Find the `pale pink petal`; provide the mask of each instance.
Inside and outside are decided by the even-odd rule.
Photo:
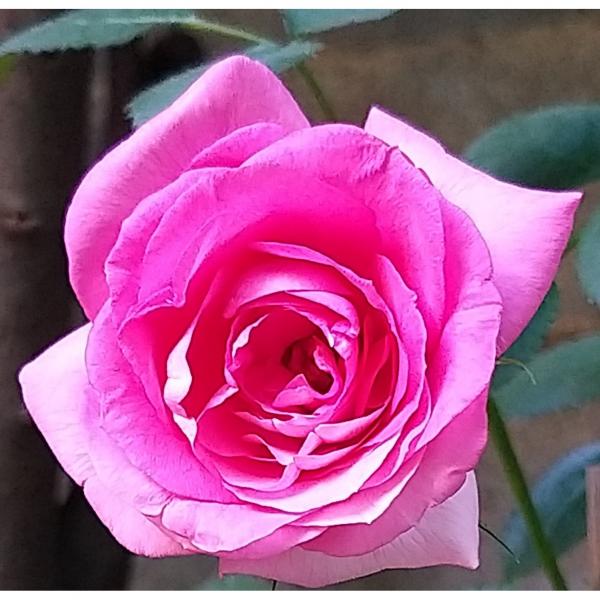
[[[286,525],[277,530],[272,534],[235,551],[219,553],[220,557],[231,559],[258,559],[279,554],[314,538],[324,531],[325,528],[319,527],[311,527],[290,525]]]
[[[125,454],[101,428],[97,427],[90,443],[90,453],[96,476],[86,483],[85,492],[96,511],[118,540],[134,552],[151,556],[160,556],[186,553],[183,547],[174,540],[187,540],[185,548],[210,553],[236,550],[265,539],[256,549],[257,555],[288,549],[292,544],[283,533],[273,536],[278,529],[296,520],[298,516],[245,505],[238,505],[225,502],[202,502],[174,496],[129,462]],[[305,535],[297,536],[290,530],[289,537],[298,541],[311,539],[316,533],[308,527]],[[238,523],[244,523],[244,527],[237,527]]]
[[[237,550],[269,536],[282,527],[296,520],[299,516],[277,511],[270,511],[246,504],[237,505],[220,503],[198,502],[182,499],[173,499],[165,508],[160,518],[162,525],[167,529],[187,539],[202,552],[213,553]]]
[[[88,382],[84,358],[86,345],[91,326],[89,323],[61,339],[31,362],[24,366],[18,375],[26,407],[65,471],[80,485],[94,472],[89,457],[89,448],[90,424],[87,414],[90,395],[95,395]]]
[[[387,544],[368,554],[349,557],[335,557],[297,547],[276,556],[255,560],[240,560],[220,558],[219,569],[222,574],[244,573],[308,587],[320,587],[360,577],[386,569],[418,568],[444,564],[461,566],[473,569],[479,565],[478,497],[475,476],[471,473],[460,490],[445,502],[427,511],[417,525]]]
[[[112,497],[117,498],[122,502],[139,513],[151,517],[159,516],[173,495],[141,471],[133,466],[119,446],[104,432],[100,425],[100,414],[95,417],[96,428],[89,441],[90,457],[97,479]],[[118,519],[118,512],[114,513],[110,499],[101,513],[114,519]]]
[[[499,181],[477,170],[448,154],[438,142],[404,122],[375,107],[371,110],[365,125],[366,131],[397,147],[422,169],[446,198],[461,208],[472,218],[490,249],[494,271],[494,280],[502,296],[504,308],[497,352],[502,353],[517,337],[534,314],[551,284],[572,229],[574,214],[583,194],[576,192],[554,192],[526,189]]]
[[[76,193],[67,215],[65,233],[71,280],[79,300],[90,319],[96,314],[106,299],[107,294],[102,265],[116,240],[122,222],[143,198],[167,185],[188,168],[193,158],[203,149],[238,128],[260,122],[277,123],[289,132],[309,125],[291,96],[278,79],[264,66],[247,58],[238,56],[220,62],[209,69],[179,98],[165,110],[142,126],[126,140],[112,150],[87,174]]]
[[[96,513],[120,544],[135,554],[156,558],[160,557],[190,554],[178,542],[164,533],[146,517],[116,495],[103,484],[97,477],[93,476],[86,481],[84,485],[85,496]]]

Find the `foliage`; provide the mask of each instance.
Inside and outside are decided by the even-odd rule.
[[[265,64],[278,73],[296,67],[318,99],[322,94],[305,63],[324,47],[309,36],[353,24],[382,19],[396,11],[385,9],[330,10],[284,9],[279,11],[289,39],[283,41],[267,40],[248,31],[202,18],[197,11],[182,9],[143,10],[105,9],[81,9],[68,11],[17,33],[0,44],[0,81],[11,71],[16,55],[111,47],[126,44],[158,27],[178,27],[186,30],[227,36],[247,44],[240,52]],[[573,188],[600,179],[600,104],[568,104],[543,108],[511,117],[486,132],[468,147],[464,156],[471,163],[501,179],[528,186],[557,190]],[[579,406],[600,396],[600,335],[591,335],[543,350],[544,340],[558,313],[558,290],[554,283],[536,314],[522,334],[506,352],[495,374],[492,386],[497,406],[505,417],[529,417]],[[533,501],[541,517],[552,548],[559,554],[582,538],[585,532],[585,467],[600,462],[599,442],[580,447],[557,461],[539,481],[533,491]],[[209,65],[200,63],[144,90],[126,108],[136,127],[155,115],[181,95]],[[568,251],[575,248],[577,273],[586,296],[594,304],[600,304],[600,211],[597,211],[577,237],[573,236]],[[512,515],[503,538],[520,561],[507,560],[505,574],[509,580],[529,572],[539,563],[522,516]],[[272,582],[252,577],[227,576],[206,582],[202,589],[270,589]]]
[[[323,45],[298,39],[308,34],[330,30],[352,24],[380,19],[392,14],[396,10],[305,10],[287,9],[280,11],[291,41],[283,44],[262,38],[246,31],[201,18],[193,10],[170,10],[79,9],[65,12],[59,16],[28,28],[14,35],[0,45],[0,54],[34,53],[63,51],[68,49],[97,48],[124,44],[158,26],[178,26],[190,30],[210,32],[253,43],[241,52],[252,58],[259,60],[276,72],[281,72],[300,65],[315,54]],[[140,93],[127,107],[127,112],[136,127],[158,113],[180,95],[207,68],[207,64],[200,64],[164,80]],[[311,77],[303,68],[303,76]]]
[[[560,554],[571,547],[585,536],[586,526],[585,472],[588,466],[600,463],[600,442],[582,446],[574,450],[554,463],[533,487],[532,498],[543,522],[545,531],[556,553]],[[513,513],[506,527],[503,539],[519,559],[518,563],[508,557],[505,562],[504,571],[507,581],[525,575],[538,566],[538,561],[526,528],[525,522],[520,514]]]
[[[600,210],[597,210],[583,229],[580,235],[577,251],[577,257],[576,266],[579,278],[584,291],[589,301],[600,306]]]
[[[327,31],[349,25],[382,19],[394,13],[396,9],[322,9],[318,10],[310,9],[282,9],[281,13],[289,33],[294,37]]]
[[[573,188],[600,178],[600,104],[581,105],[573,104],[550,107],[512,117],[491,128],[467,148],[465,156],[470,162],[504,180],[533,187],[559,190]]]
[[[27,53],[53,52],[89,48],[98,48],[121,45],[129,42],[156,27],[188,22],[194,16],[192,10],[132,10],[110,9],[80,9],[66,12],[57,17],[32,26],[10,37],[0,45],[0,55]]]
[[[525,371],[518,372],[507,384],[494,391],[494,396],[501,411],[506,417],[528,417],[576,407],[595,399],[600,399],[600,335],[593,335],[559,344],[538,354],[527,365],[535,380],[535,384]]]
[[[577,187],[600,179],[600,104],[549,107],[512,117],[487,131],[466,149],[466,157],[471,163],[501,179],[527,186],[558,190]],[[592,335],[541,351],[545,337],[557,315],[558,301],[556,286],[554,284],[532,321],[503,357],[505,363],[496,370],[492,388],[495,406],[507,417],[528,417],[575,407],[600,397],[600,336]],[[541,565],[540,558],[544,558],[545,572],[550,577],[547,567],[552,565],[554,556],[565,551],[585,535],[586,527],[585,501],[585,467],[600,462],[600,442],[579,448],[556,462],[535,486],[532,496],[535,520],[541,522],[546,538],[534,544],[530,535],[535,523],[526,509],[523,498],[519,500],[519,512],[512,515],[503,538],[519,560],[505,560],[504,576],[509,582]],[[592,217],[581,233],[572,235],[567,251],[577,250],[576,265],[580,281],[588,299],[597,304],[600,300],[600,211]],[[504,467],[510,471],[509,480],[518,479],[520,467],[517,461],[512,464],[500,453]],[[556,567],[553,574],[561,576]]]

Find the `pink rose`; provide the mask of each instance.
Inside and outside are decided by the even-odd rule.
[[[24,368],[20,376],[27,407],[67,473],[82,486],[91,505],[119,541],[133,552],[154,557],[202,552],[219,556],[221,573],[247,573],[308,586],[321,586],[386,569],[451,564],[474,568],[478,565],[478,501],[474,470],[486,442],[486,396],[496,357],[515,339],[533,315],[551,283],[570,232],[580,194],[526,190],[494,180],[448,155],[435,140],[374,107],[363,129],[337,124],[311,127],[286,89],[264,66],[236,56],[213,66],[171,106],[112,150],[86,175],[68,211],[65,234],[71,281],[90,322],[61,340]]]

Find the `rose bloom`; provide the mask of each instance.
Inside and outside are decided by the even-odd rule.
[[[65,232],[71,283],[90,322],[56,343],[20,372],[26,406],[66,472],[80,485],[93,509],[119,542],[134,553],[157,557],[198,553],[218,556],[220,573],[246,573],[307,586],[322,586],[386,569],[451,564],[474,568],[478,565],[478,499],[474,469],[487,441],[486,398],[496,358],[514,341],[538,308],[557,270],[581,194],[527,190],[495,180],[456,159],[425,134],[375,107],[362,128],[337,123],[312,127],[280,81],[261,64],[235,56],[213,66],[174,103],[105,155],[85,176],[67,213]]]

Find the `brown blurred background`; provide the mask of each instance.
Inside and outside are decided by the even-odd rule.
[[[0,386],[0,404],[0,588],[72,588],[187,589],[198,587],[204,578],[214,574],[215,560],[202,557],[155,560],[129,557],[116,547],[71,485],[55,473],[54,461],[23,411],[15,380],[16,368],[81,320],[67,284],[61,234],[63,211],[73,189],[87,165],[129,130],[120,110],[137,89],[177,69],[236,49],[229,39],[162,31],[118,49],[19,58],[15,71],[0,84]],[[377,23],[359,25],[318,36],[327,45],[310,65],[343,122],[362,123],[371,104],[381,105],[428,130],[458,154],[480,132],[516,111],[567,101],[600,101],[600,70],[597,66],[600,43],[600,11],[578,11],[406,10]],[[531,482],[568,449],[600,438],[600,404],[581,409],[510,424],[517,448]],[[492,585],[500,578],[501,547],[483,533],[480,570],[472,572],[446,567],[423,570],[387,572],[336,587],[342,589],[463,589]],[[562,310],[550,336],[550,344],[600,327],[600,312],[584,301],[568,256],[558,276]],[[499,533],[513,503],[501,469],[490,447],[479,468],[483,524]],[[265,35],[282,35],[278,14],[269,10],[210,10],[202,13]],[[589,573],[585,546],[581,543],[561,560],[572,589],[585,589]],[[53,11],[0,10],[0,38]],[[284,79],[314,122],[322,116],[301,79],[290,73]],[[590,186],[577,222],[580,227],[599,200],[600,186]],[[518,583],[524,589],[547,589],[543,576],[535,573]]]

